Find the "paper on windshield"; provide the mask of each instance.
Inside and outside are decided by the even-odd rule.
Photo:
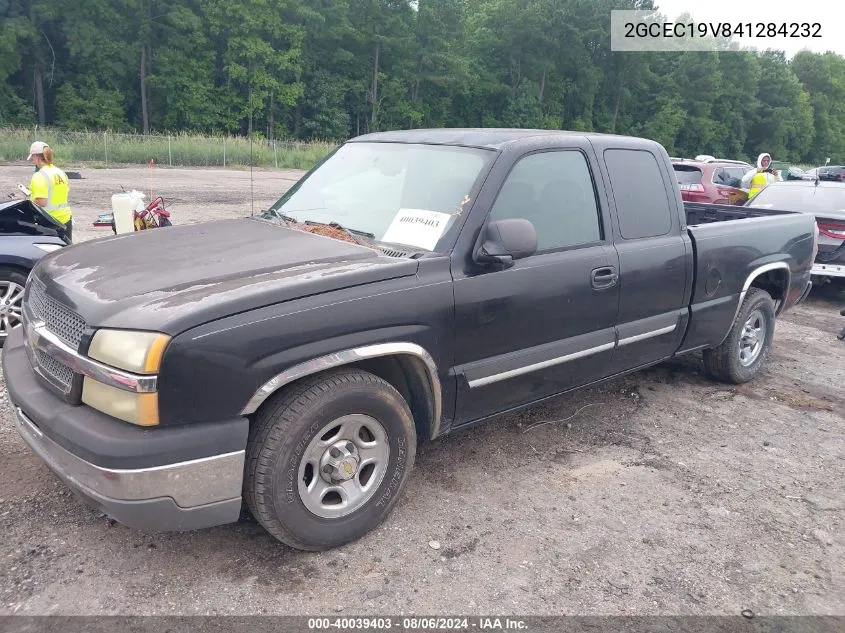
[[[381,241],[408,245],[428,250],[433,250],[447,228],[451,214],[417,209],[400,209],[383,236]]]

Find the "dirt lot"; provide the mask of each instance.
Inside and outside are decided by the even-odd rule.
[[[242,216],[265,209],[279,198],[302,175],[302,171],[254,169],[252,186],[249,169],[173,169],[157,167],[152,171],[148,168],[131,167],[110,169],[77,169],[68,167],[66,171],[78,173],[83,179],[70,181],[71,193],[70,201],[74,214],[74,242],[110,235],[112,230],[91,226],[98,215],[111,210],[111,195],[136,189],[144,193],[149,204],[152,196],[162,196],[166,207],[172,214],[174,223],[186,224],[207,220]],[[15,191],[18,183],[28,185],[32,172],[32,166],[0,166],[0,200],[7,200],[7,194]]]
[[[845,346],[834,338],[845,322],[838,314],[845,295],[825,288],[778,323],[775,345],[765,375],[742,387],[714,384],[702,376],[699,358],[684,359],[559,399],[522,415],[508,417],[422,447],[407,493],[385,525],[359,542],[329,553],[305,554],[280,546],[251,521],[194,533],[146,535],[111,523],[79,503],[25,446],[13,428],[6,400],[0,406],[0,613],[37,614],[397,614],[737,614],[745,608],[761,615],[800,614],[845,615]],[[249,171],[156,169],[155,184],[179,224],[249,213]],[[147,169],[82,170],[85,179],[72,181],[77,240],[109,234],[89,226],[120,186],[149,189]],[[255,209],[267,206],[295,181],[296,172],[255,171]],[[29,168],[0,167],[0,193],[28,179]]]

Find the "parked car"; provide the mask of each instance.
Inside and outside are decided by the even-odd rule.
[[[798,180],[803,180],[808,181],[816,178],[797,166],[791,165],[782,170],[781,172],[783,180],[789,181]]]
[[[747,170],[740,165],[731,163],[688,161],[674,161],[672,165],[676,175],[683,201],[687,202],[741,205],[748,199],[748,193],[741,188],[741,179]]]
[[[824,181],[841,182],[845,182],[845,166],[839,165],[832,166],[818,167],[818,178]]]
[[[703,351],[706,370],[714,379],[741,384],[759,375],[773,341],[775,319],[807,295],[815,241],[815,220],[803,213],[748,211],[739,206],[683,205],[666,150],[654,141],[621,136],[543,131],[446,129],[375,133],[345,142],[261,216],[111,236],[47,255],[35,268],[23,301],[24,329],[12,332],[1,358],[19,433],[71,489],[119,522],[144,530],[187,530],[237,521],[244,503],[269,534],[297,549],[322,550],[362,537],[387,517],[408,482],[418,444],[549,398],[685,354]]]
[[[820,233],[819,248],[812,270],[814,280],[818,285],[832,279],[845,283],[845,184],[821,180],[816,181],[798,181],[774,183],[766,187],[753,199],[748,203],[748,207],[764,209],[779,209],[804,212],[813,215],[816,219]]]
[[[69,244],[64,226],[53,220],[51,216],[28,200],[17,200],[0,204],[0,348],[4,345],[10,331],[21,324],[21,303],[27,278],[34,265],[46,254]]]
[[[780,179],[785,181],[792,180],[814,180],[815,176],[797,166],[781,161],[772,161],[771,165],[772,169],[779,174]]]

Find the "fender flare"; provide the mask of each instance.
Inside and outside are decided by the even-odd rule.
[[[740,293],[735,312],[725,335],[719,344],[721,345],[729,336],[747,294],[755,279],[768,272],[781,269],[786,271],[787,279],[786,292],[788,293],[791,283],[791,278],[792,274],[788,263],[783,260],[778,262],[774,262],[760,266],[752,271],[747,278]]]
[[[327,370],[352,364],[359,361],[388,356],[411,356],[422,362],[425,368],[432,400],[433,417],[430,431],[432,439],[439,436],[442,412],[442,390],[436,363],[429,353],[422,347],[416,344],[407,342],[389,342],[346,349],[299,363],[279,373],[267,381],[255,392],[241,412],[245,416],[253,414],[265,401],[280,389],[295,381]]]

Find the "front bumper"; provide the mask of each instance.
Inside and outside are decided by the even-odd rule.
[[[144,531],[179,531],[203,528],[238,521],[242,505],[241,495],[248,421],[242,418],[209,425],[151,429],[138,427],[113,419],[86,406],[69,405],[43,386],[33,371],[23,348],[22,335],[19,328],[9,336],[3,348],[3,368],[9,399],[13,407],[17,430],[30,447],[58,477],[86,502],[122,524]]]

